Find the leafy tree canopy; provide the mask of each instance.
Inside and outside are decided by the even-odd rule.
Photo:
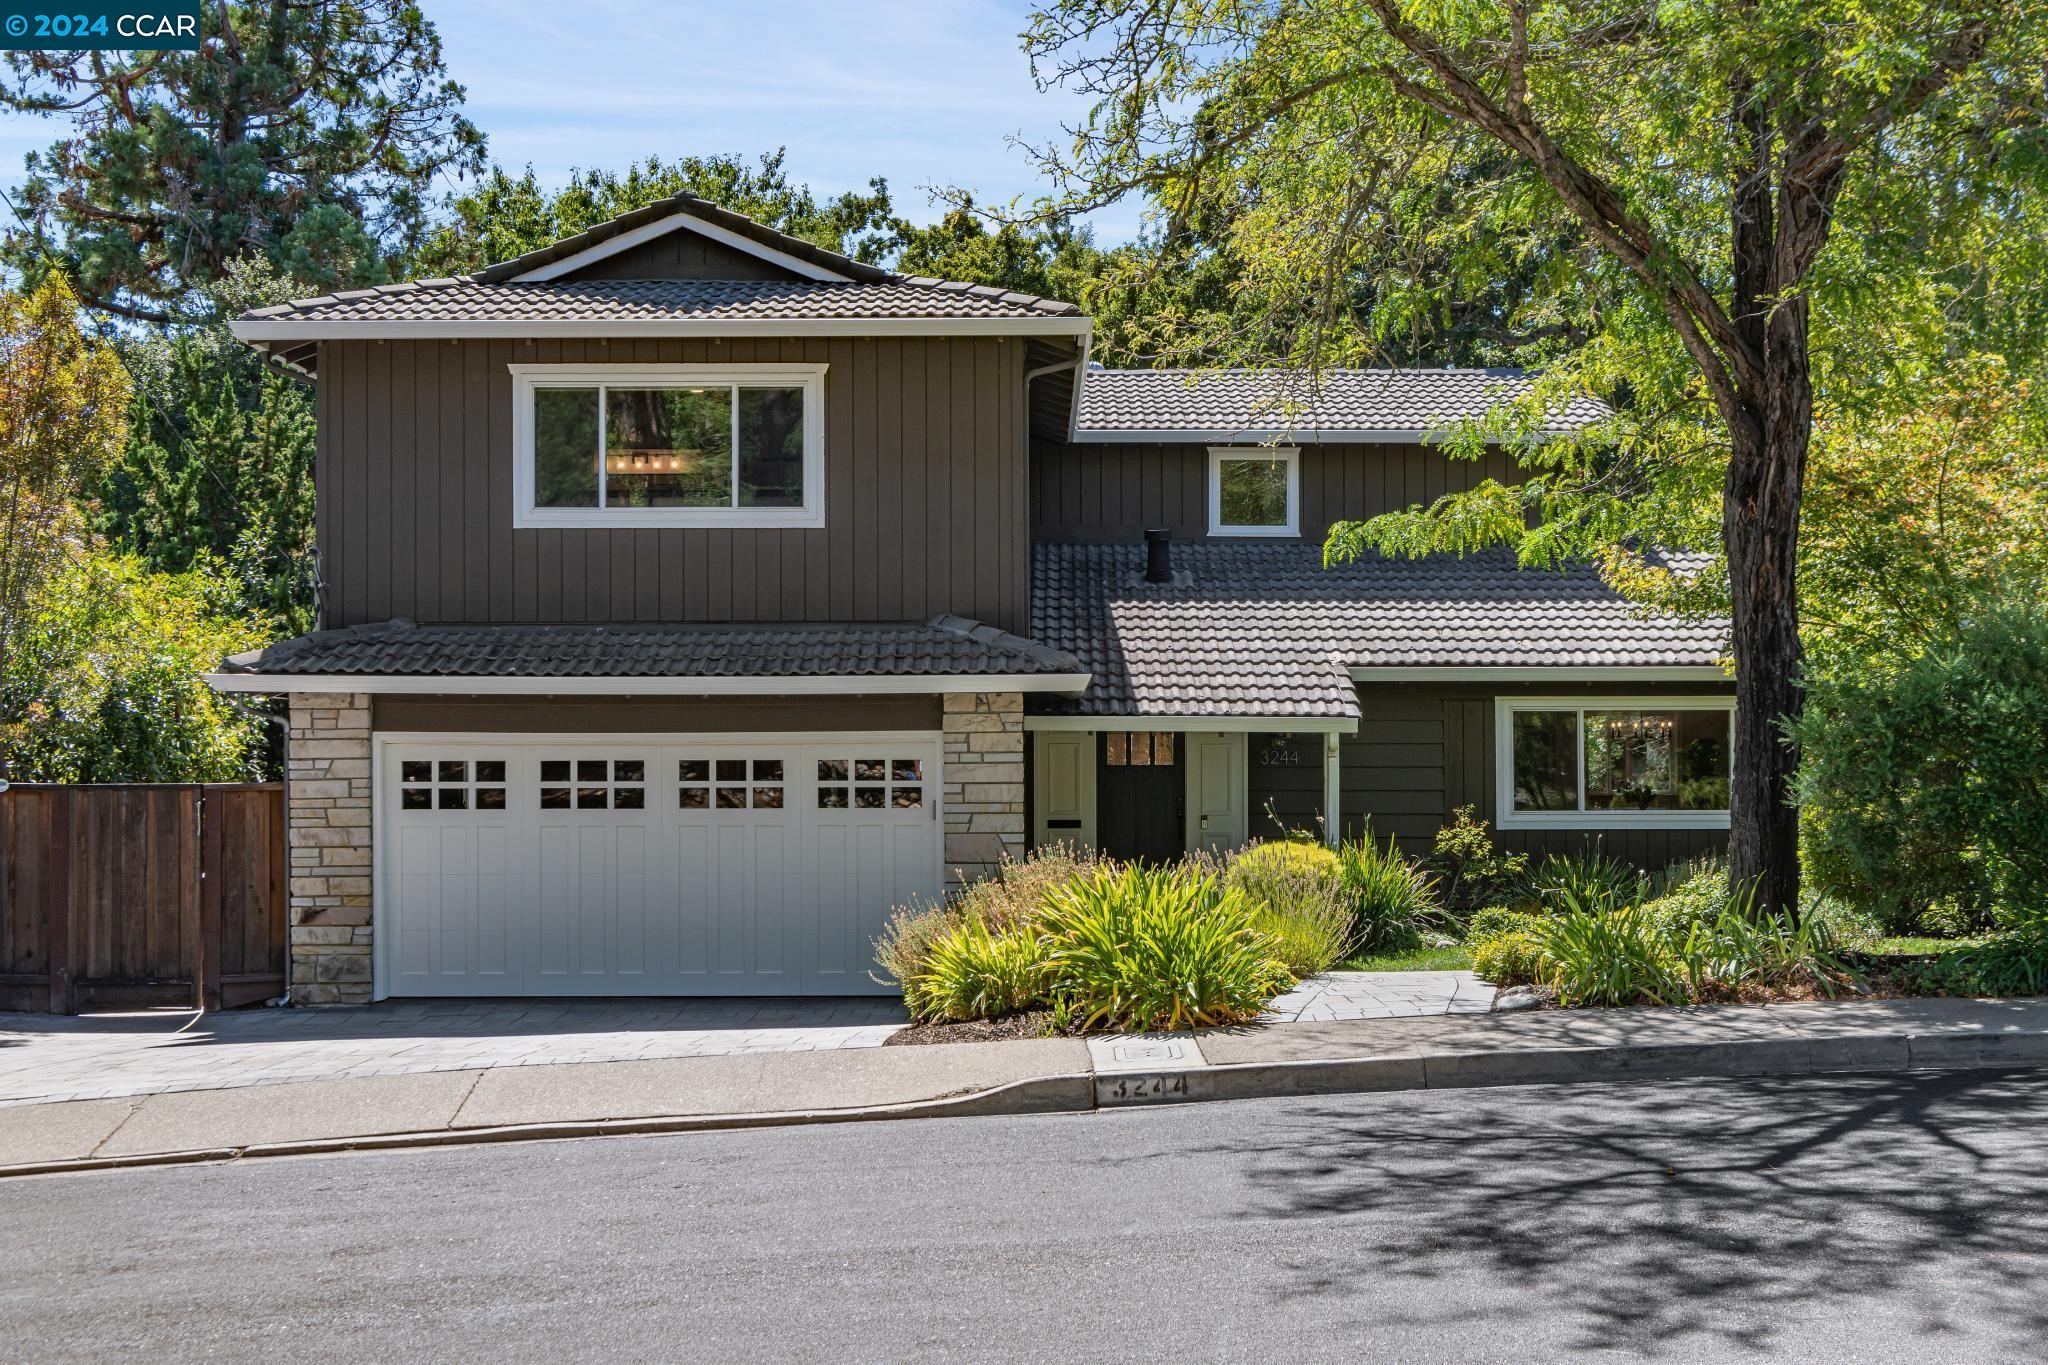
[[[203,678],[226,655],[259,646],[269,635],[242,613],[236,586],[203,561],[185,574],[160,574],[133,557],[85,546],[40,587],[26,614],[18,643],[0,677],[0,749],[15,780],[67,782],[236,781],[258,776],[264,750],[263,722],[208,687]]]
[[[1242,266],[1235,286],[1255,325],[1211,329],[1228,358],[1318,368],[1368,359],[1420,318],[1453,319],[1476,299],[1516,360],[1544,371],[1534,393],[1462,442],[1467,454],[1489,438],[1518,444],[1532,478],[1516,489],[1487,484],[1420,512],[1331,529],[1331,555],[1516,543],[1527,560],[1594,559],[1642,579],[1642,547],[1704,546],[1723,553],[1738,673],[1730,864],[1764,907],[1797,905],[1796,831],[1787,799],[1797,751],[1777,742],[1779,720],[1800,710],[1797,531],[1814,422],[1896,412],[1955,354],[1994,351],[2025,372],[2039,363],[2043,196],[2048,180],[2041,67],[2048,58],[2048,23],[2020,0],[1576,2],[1557,0],[1061,0],[1034,16],[1025,41],[1040,75],[1097,97],[1070,147],[1041,153],[1061,192],[1046,211],[1068,214],[1137,193],[1156,204],[1163,242],[1206,220]],[[1582,390],[1610,400],[1616,417],[1593,432],[1544,440],[1543,417]]]
[[[26,613],[42,587],[76,549],[81,528],[74,501],[100,469],[117,457],[126,436],[124,418],[132,389],[112,348],[80,333],[77,299],[61,276],[52,276],[27,294],[0,290],[0,671],[5,671]]]
[[[317,290],[382,282],[418,242],[426,223],[426,192],[436,175],[480,170],[485,136],[459,113],[464,91],[446,76],[439,35],[413,0],[228,0],[200,7],[201,45],[196,51],[18,51],[6,53],[7,75],[0,78],[0,108],[70,120],[66,135],[28,160],[22,207],[27,224],[11,230],[4,244],[9,263],[38,278],[56,258],[88,306],[154,322],[184,316],[188,288],[219,280],[236,258],[253,251],[297,283]]]
[[[872,178],[865,193],[850,191],[821,201],[808,186],[792,182],[784,169],[785,150],[779,149],[749,164],[737,156],[682,157],[670,162],[655,156],[620,173],[602,170],[576,171],[561,191],[544,190],[530,167],[518,178],[495,166],[476,188],[448,200],[446,221],[427,238],[414,263],[416,275],[466,273],[534,250],[645,205],[686,192],[821,247],[865,261],[874,261],[893,222],[890,194],[884,179]]]
[[[1960,359],[1945,372],[1928,376],[1920,401],[1892,415],[1824,426],[1818,434],[1801,532],[1809,676],[1819,679],[1847,678],[1948,644],[1992,604],[2048,606],[2048,414],[2037,395],[2037,381],[2012,376],[2002,358],[1981,356]]]
[[[122,356],[137,382],[129,419],[130,437],[119,458],[102,468],[87,489],[94,530],[156,571],[182,573],[209,558],[240,586],[246,611],[281,635],[299,634],[315,625],[313,536],[315,424],[311,391],[213,323],[137,332],[119,339]],[[211,290],[214,316],[227,317],[288,297],[292,282],[247,257]]]

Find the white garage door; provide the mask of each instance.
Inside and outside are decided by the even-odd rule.
[[[938,735],[831,736],[803,742],[740,736],[652,741],[613,737],[391,740],[380,743],[377,932],[380,990],[389,996],[846,995],[884,992],[872,978],[872,943],[893,907],[941,894],[942,868]]]

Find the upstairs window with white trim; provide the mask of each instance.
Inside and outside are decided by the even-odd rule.
[[[1213,537],[1294,537],[1300,535],[1300,499],[1299,450],[1292,448],[1211,448],[1209,464],[1209,535]]]
[[[824,377],[826,365],[514,366],[515,526],[526,527],[816,527],[824,525]]]
[[[1719,698],[1599,699],[1502,699],[1497,705],[1498,824],[1502,827],[1723,827],[1727,826],[1733,734],[1733,701]]]

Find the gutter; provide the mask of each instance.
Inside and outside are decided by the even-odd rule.
[[[379,694],[700,696],[819,695],[937,695],[992,691],[1080,695],[1093,680],[1091,673],[891,676],[838,675],[823,677],[606,677],[327,674],[307,675],[246,672],[214,672],[203,675],[209,686],[226,693],[362,692]]]

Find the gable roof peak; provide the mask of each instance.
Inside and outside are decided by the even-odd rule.
[[[870,283],[890,282],[897,277],[891,272],[826,249],[685,191],[629,211],[571,236],[476,272],[475,279],[485,283],[502,283],[529,276],[630,236],[636,241],[663,231],[663,223],[679,230],[693,223],[708,227],[709,234],[773,256],[791,258],[821,278]]]

